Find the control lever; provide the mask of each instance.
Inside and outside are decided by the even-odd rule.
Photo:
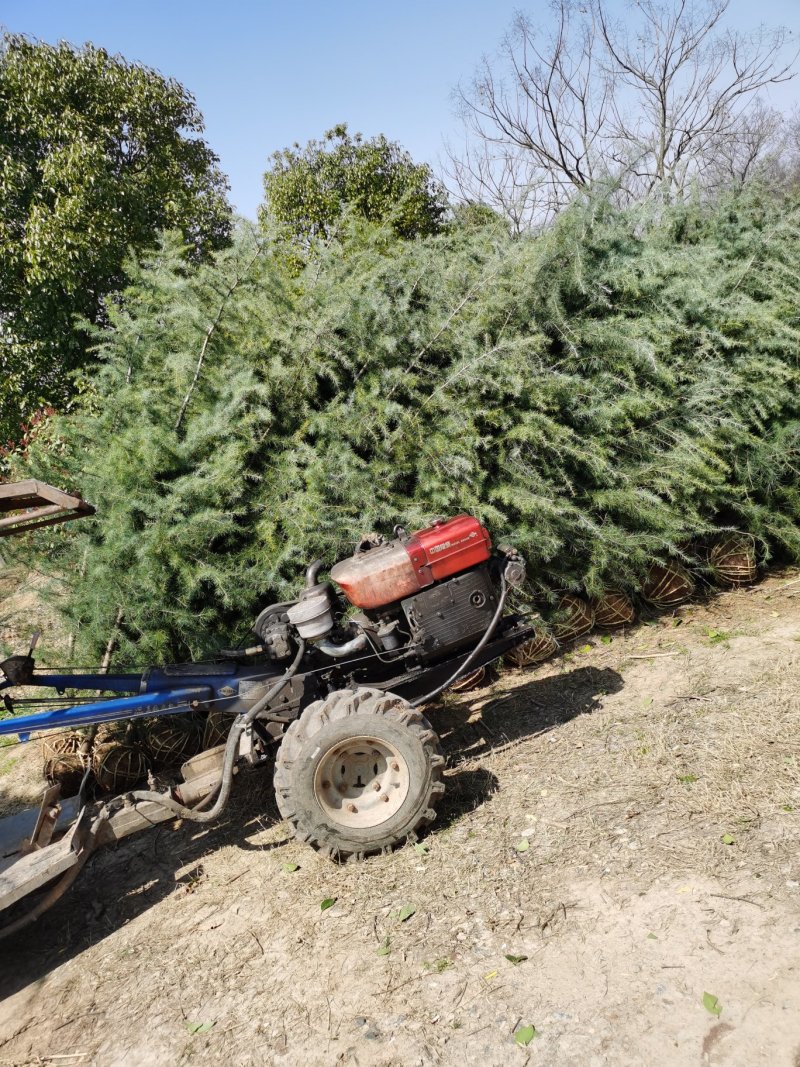
[[[33,654],[42,632],[36,630],[31,636],[28,653],[24,655],[11,656],[0,663],[0,669],[6,679],[0,683],[0,690],[12,686],[22,686],[31,684],[35,665]]]

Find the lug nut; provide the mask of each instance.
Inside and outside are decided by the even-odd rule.
[[[376,791],[380,791],[381,787],[380,783],[376,781],[373,785],[373,790]]]
[[[387,794],[383,793],[380,798],[383,802],[388,802],[389,798]]]
[[[396,772],[399,772],[399,764],[395,761],[393,761],[391,765],[391,769]]]
[[[350,803],[349,805],[348,803],[346,810],[350,813],[356,814],[358,811],[357,807],[354,804]]]

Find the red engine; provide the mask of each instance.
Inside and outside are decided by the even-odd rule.
[[[488,532],[472,516],[460,515],[448,521],[438,519],[432,526],[402,538],[371,548],[335,565],[330,572],[333,580],[341,587],[352,604],[363,609],[379,608],[412,595],[433,584],[489,560],[491,544]]]

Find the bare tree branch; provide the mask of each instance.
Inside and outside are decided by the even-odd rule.
[[[607,0],[550,0],[550,29],[537,26],[525,15],[517,15],[497,57],[484,58],[471,84],[456,91],[469,146],[457,157],[449,151],[449,176],[464,199],[484,199],[507,212],[514,226],[534,224],[599,182],[611,183],[623,199],[636,199],[656,193],[667,198],[681,197],[691,183],[718,185],[726,166],[732,181],[746,180],[768,148],[775,124],[756,103],[760,90],[792,77],[796,56],[785,59],[788,30],[762,28],[748,35],[723,27],[729,0],[636,0],[623,23],[611,19]]]

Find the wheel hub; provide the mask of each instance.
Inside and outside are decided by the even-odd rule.
[[[373,827],[390,819],[400,808],[408,795],[410,778],[407,764],[395,747],[384,740],[369,736],[359,736],[335,745],[320,761],[315,774],[314,791],[319,804],[332,820],[349,828],[362,828]]]

